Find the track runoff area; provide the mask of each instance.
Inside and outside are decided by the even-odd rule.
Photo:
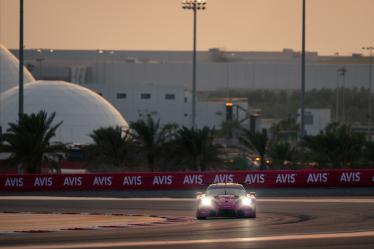
[[[344,171],[335,171],[249,172],[243,172],[171,174],[167,173],[149,174],[67,175],[9,175],[0,177],[3,194],[0,198],[0,248],[180,248],[351,248],[374,248],[374,199],[369,195],[365,197],[350,197],[347,190],[344,197],[291,197],[277,197],[271,198],[257,195],[257,219],[247,219],[215,218],[201,221],[195,219],[196,198],[129,198],[115,197],[112,193],[121,191],[107,191],[108,184],[115,190],[127,190],[137,193],[147,190],[146,186],[163,186],[159,190],[173,191],[169,186],[175,183],[182,183],[189,179],[202,189],[206,186],[205,182],[211,182],[224,180],[242,182],[249,191],[252,185],[259,189],[258,185],[274,188],[274,184],[280,184],[288,189],[292,183],[295,189],[302,187],[311,182],[312,188],[306,188],[306,196],[310,190],[322,192],[326,189],[351,189],[358,193],[362,186],[372,191],[373,171],[368,170]],[[67,182],[74,183],[83,190],[95,184],[102,193],[108,193],[108,197],[95,197],[95,192],[77,191],[82,195],[89,193],[86,197],[52,196],[35,196],[32,191],[38,191],[46,195],[62,193],[67,189],[57,190]],[[137,184],[138,188],[129,189],[122,183],[126,180]],[[19,190],[4,190],[5,185],[12,181],[11,187]],[[183,188],[179,187],[175,189],[193,189],[197,186]],[[51,189],[43,189],[42,182]],[[102,189],[100,183],[106,186]],[[167,183],[171,178],[172,184]],[[67,190],[72,191],[71,186]]]

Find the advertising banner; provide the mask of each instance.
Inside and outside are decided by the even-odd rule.
[[[91,174],[27,174],[19,175],[15,174],[3,175],[0,176],[0,191],[75,191],[84,190],[88,191],[103,190],[146,190],[177,189],[181,190],[186,189],[202,189],[212,183],[240,183],[249,188],[302,188],[325,187],[374,187],[374,170],[350,170],[288,170],[266,171],[242,171],[208,172],[167,172],[157,173]]]

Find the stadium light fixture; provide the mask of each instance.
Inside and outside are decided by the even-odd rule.
[[[192,128],[196,128],[196,49],[197,31],[196,33],[197,27],[197,11],[201,10],[201,11],[206,9],[206,4],[207,4],[206,0],[183,0],[182,3],[182,9],[187,10],[192,10],[193,12],[193,60],[192,81]]]

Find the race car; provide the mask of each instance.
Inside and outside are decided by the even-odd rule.
[[[247,193],[245,189],[242,184],[228,183],[218,183],[209,185],[205,193],[197,193],[197,205],[196,218],[201,220],[210,217],[231,217],[256,218],[256,198],[254,192]]]

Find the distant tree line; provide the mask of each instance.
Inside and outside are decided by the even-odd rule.
[[[179,127],[175,124],[162,125],[148,116],[146,119],[131,123],[127,130],[120,127],[105,127],[94,130],[90,135],[93,142],[82,147],[84,158],[87,168],[91,171],[192,171],[252,169],[253,170],[319,168],[355,168],[372,167],[374,163],[374,142],[367,140],[363,134],[353,132],[350,125],[335,122],[328,125],[325,130],[316,136],[307,136],[301,140],[297,140],[297,132],[299,128],[294,119],[290,118],[282,120],[274,125],[268,130],[253,132],[240,126],[237,122],[226,122],[222,125],[222,129],[217,131],[208,127],[196,128]],[[64,144],[50,142],[62,122],[54,124],[55,113],[48,115],[44,110],[38,113],[20,115],[18,123],[10,123],[8,129],[0,138],[0,153],[10,153],[6,165],[19,168],[19,172],[40,173],[44,164],[48,165],[52,168],[57,167],[56,161],[67,151]],[[232,144],[233,139],[238,142]]]
[[[367,124],[369,93],[368,88],[340,88],[336,89],[315,89],[306,91],[305,98],[305,104],[306,108],[329,108],[332,112],[332,119],[336,121],[344,121],[352,124],[356,123],[363,124]],[[240,90],[230,89],[229,96],[233,98],[236,97],[248,98],[248,103],[250,106],[261,110],[261,115],[264,117],[269,118],[286,119],[289,115],[294,117],[300,105],[300,91],[294,90],[266,90],[262,89],[252,90]],[[218,91],[204,92],[199,93],[210,97],[227,97],[228,93],[227,90],[216,90]],[[337,105],[339,110],[338,119],[336,119],[336,111]]]

